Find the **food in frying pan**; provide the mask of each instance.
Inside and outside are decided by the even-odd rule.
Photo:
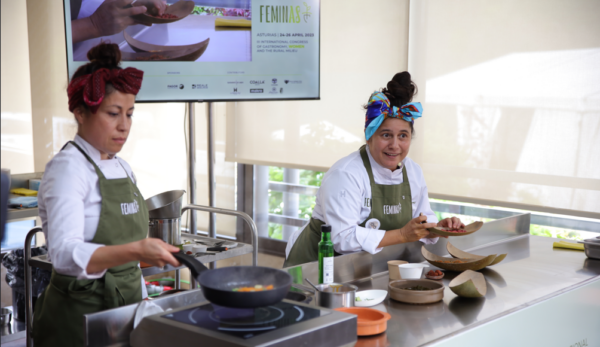
[[[271,285],[264,286],[260,285],[256,285],[253,287],[237,287],[232,289],[232,291],[237,292],[252,292],[261,291],[270,290],[274,289],[274,285],[271,284]]]

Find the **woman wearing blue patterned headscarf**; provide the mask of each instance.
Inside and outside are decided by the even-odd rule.
[[[423,109],[420,103],[411,101],[417,89],[408,72],[402,72],[395,75],[383,90],[372,93],[365,108],[365,138],[368,143],[355,152],[335,163],[324,176],[310,223],[291,236],[287,246],[285,267],[318,260],[318,244],[321,239],[321,225],[331,224],[331,236],[336,254],[346,254],[365,250],[372,254],[378,253],[386,246],[417,241],[428,244],[437,242],[437,237],[426,229],[439,226],[457,229],[465,226],[457,217],[447,218],[439,222],[430,206],[427,189],[422,171],[418,164],[407,157],[414,132],[414,120],[422,117]],[[332,277],[323,279],[324,282],[333,281]]]

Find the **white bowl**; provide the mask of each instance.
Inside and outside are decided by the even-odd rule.
[[[403,264],[399,265],[399,269],[401,278],[404,279],[422,279],[423,269],[430,266],[420,263],[410,263],[408,264]]]
[[[355,301],[354,303],[356,307],[365,307],[374,306],[380,304],[387,296],[388,292],[384,290],[367,290],[363,291],[355,293]],[[359,297],[362,301],[356,301]]]
[[[184,244],[182,247],[184,253],[191,252],[193,251],[193,245],[191,244]]]

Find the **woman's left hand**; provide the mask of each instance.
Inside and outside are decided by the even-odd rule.
[[[438,222],[437,226],[441,227],[445,227],[453,229],[464,229],[465,227],[464,223],[462,223],[460,219],[456,217],[452,217],[450,218],[446,218]]]

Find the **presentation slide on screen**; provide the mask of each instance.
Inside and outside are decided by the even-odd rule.
[[[70,77],[80,65],[88,63],[87,52],[100,42],[112,42],[119,46],[122,56],[122,67],[134,67],[144,71],[143,85],[137,97],[138,101],[184,101],[286,99],[310,99],[319,97],[320,5],[318,0],[278,0],[168,1],[163,13],[152,4],[159,0],[138,0],[130,4],[129,0],[65,0],[65,15],[68,67]],[[147,11],[142,13],[134,7],[145,5]]]

